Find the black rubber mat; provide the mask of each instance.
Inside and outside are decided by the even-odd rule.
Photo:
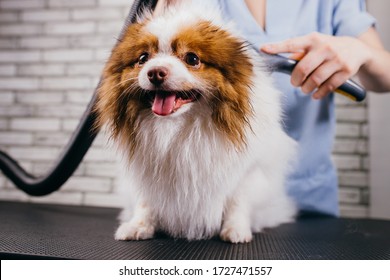
[[[181,239],[177,240],[161,235],[153,240],[120,242],[113,239],[113,234],[117,225],[116,217],[119,210],[106,208],[31,204],[11,202],[0,202],[0,259],[52,259],[206,259],[311,259],[390,259],[390,221],[362,219],[339,219],[326,217],[308,216],[299,219],[296,223],[286,224],[256,235],[251,243],[235,245],[223,242],[216,238],[211,240],[189,242]]]

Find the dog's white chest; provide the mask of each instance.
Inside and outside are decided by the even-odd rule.
[[[205,128],[203,123],[192,123],[192,127],[187,127],[174,122],[146,122],[142,124],[144,131],[141,135],[144,145],[137,150],[131,165],[132,174],[138,179],[136,184],[140,186],[139,190],[146,199],[151,202],[151,206],[162,229],[175,236],[185,236],[190,239],[197,238],[210,237],[220,230],[225,203],[231,193],[238,183],[239,179],[242,175],[242,161],[238,162],[237,150],[229,152],[226,148],[226,144],[214,130]]]

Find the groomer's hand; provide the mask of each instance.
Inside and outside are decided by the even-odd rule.
[[[311,34],[286,40],[278,43],[269,44],[262,46],[261,50],[267,53],[273,54],[282,53],[292,53],[291,58],[300,60],[291,75],[291,82],[293,86],[300,87],[304,93],[309,93],[314,91],[313,98],[318,99],[323,98],[340,86],[348,79],[356,74],[362,65],[369,61],[371,53],[367,45],[358,39],[351,37],[338,37],[316,33]]]

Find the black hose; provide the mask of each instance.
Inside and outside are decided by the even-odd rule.
[[[57,162],[51,170],[45,176],[36,177],[25,171],[15,160],[5,153],[0,150],[0,169],[19,189],[32,196],[43,196],[58,190],[72,175],[77,168],[90,147],[99,131],[93,128],[96,120],[96,116],[93,110],[97,97],[97,92],[98,86],[95,90],[94,94],[88,106],[70,140],[60,156]],[[137,14],[145,8],[153,8],[157,2],[156,0],[135,0],[126,19],[126,21],[120,35],[119,40],[123,37],[124,32],[129,24],[135,22]]]
[[[9,178],[18,188],[31,195],[36,196],[41,196],[49,194],[59,189],[67,180],[71,176],[78,166],[94,140],[99,130],[92,130],[96,117],[92,111],[96,98],[96,92],[92,98],[79,124],[66,147],[53,168],[44,176],[36,177],[26,172],[18,163],[5,153],[0,151],[0,168],[3,172],[5,176]]]

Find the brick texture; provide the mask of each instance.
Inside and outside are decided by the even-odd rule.
[[[367,101],[358,104],[353,103],[342,96],[336,96],[336,114],[337,118],[336,137],[333,149],[333,159],[338,169],[340,209],[341,215],[347,217],[364,217],[368,216],[369,210],[368,200],[369,188],[369,163],[368,136]]]
[[[129,0],[119,1],[77,0],[64,1],[60,0],[0,0],[0,149],[7,152],[21,163],[28,171],[38,175],[45,174],[51,167],[70,138],[93,93],[105,62],[118,35],[131,4]],[[106,140],[102,134],[98,136],[93,146],[73,176],[57,193],[41,198],[30,197],[19,191],[0,173],[0,200],[17,200],[35,202],[87,205],[117,206],[118,196],[115,192],[115,175],[117,171],[114,156],[105,146]]]
[[[119,33],[132,0],[0,0],[0,149],[4,150],[21,162],[22,165],[35,174],[44,174],[51,167],[77,125],[95,88],[104,64]],[[336,96],[337,110],[337,125],[333,157],[339,171],[341,215],[357,217],[367,216],[369,189],[368,181],[369,173],[368,128],[366,103],[355,104],[340,96]],[[116,206],[120,197],[115,190],[117,165],[112,152],[106,148],[107,139],[100,135],[74,175],[59,192],[43,198],[32,198],[16,190],[14,186],[0,174],[0,199],[55,203],[107,206]]]

